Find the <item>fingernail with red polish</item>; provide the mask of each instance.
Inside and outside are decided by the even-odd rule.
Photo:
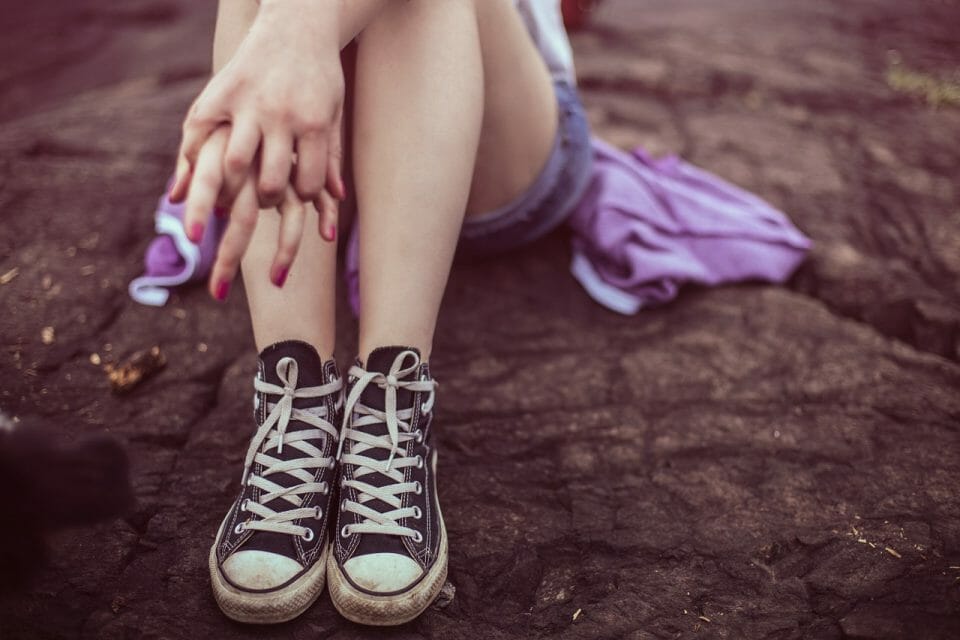
[[[202,224],[198,222],[192,222],[189,228],[188,234],[188,238],[194,243],[199,243],[203,237],[204,229]]]
[[[215,292],[215,298],[219,301],[225,301],[230,289],[230,283],[224,280],[220,280],[217,285]]]
[[[286,281],[289,272],[289,268],[283,267],[276,270],[273,280],[274,284],[278,287],[283,287]]]

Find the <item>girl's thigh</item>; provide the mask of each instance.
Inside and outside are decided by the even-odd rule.
[[[467,216],[490,211],[513,201],[532,185],[545,165],[554,145],[558,126],[558,107],[550,72],[530,36],[513,0],[475,0],[484,69],[484,112],[481,135],[467,209]]]

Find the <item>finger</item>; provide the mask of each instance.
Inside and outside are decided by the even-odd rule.
[[[222,159],[229,133],[228,127],[223,127],[213,132],[201,149],[197,160],[186,201],[186,207],[184,217],[184,226],[188,239],[197,244],[201,239],[211,213],[219,195],[223,180]]]
[[[275,130],[269,133],[264,133],[261,150],[258,186],[258,194],[261,208],[271,208],[279,206],[284,198],[287,186],[290,181],[293,147],[293,140],[287,132]]]
[[[302,201],[310,202],[316,199],[324,188],[328,148],[326,138],[319,134],[312,133],[300,137],[297,141],[297,161],[294,167],[294,178],[293,183],[297,194]]]
[[[342,161],[343,157],[342,144],[342,106],[337,111],[329,138],[328,157],[326,168],[326,178],[325,185],[328,192],[341,201],[346,198],[346,191],[342,176]]]
[[[207,95],[205,90],[193,103],[183,123],[181,144],[179,149],[175,181],[170,195],[171,201],[180,202],[186,197],[198,157],[203,144],[214,130],[225,120],[224,116],[215,109],[207,106],[218,102]]]
[[[338,202],[328,193],[324,190],[320,196],[314,201],[314,205],[319,215],[319,230],[321,237],[330,242],[335,241],[337,234],[338,212]]]
[[[255,122],[248,118],[241,118],[234,121],[231,126],[230,136],[223,159],[224,183],[218,203],[221,207],[228,208],[240,192],[250,172],[260,141],[260,131]]]
[[[184,200],[186,196],[191,175],[191,168],[189,163],[184,156],[178,156],[173,182],[167,196],[172,203],[179,204]]]
[[[291,266],[296,256],[303,233],[305,217],[306,214],[304,204],[299,198],[292,187],[288,187],[287,194],[280,208],[281,220],[277,251],[271,269],[271,280],[277,287],[282,287],[285,282]]]
[[[220,244],[209,282],[209,290],[212,296],[219,301],[225,300],[239,269],[242,258],[246,251],[255,230],[259,212],[255,182],[252,176],[245,183],[233,204],[230,219]]]

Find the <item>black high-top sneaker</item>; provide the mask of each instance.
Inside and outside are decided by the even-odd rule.
[[[386,347],[373,350],[364,369],[359,363],[350,369],[340,455],[340,505],[334,540],[334,553],[328,564],[328,588],[336,610],[352,621],[372,625],[393,625],[407,622],[422,613],[438,594],[447,576],[447,538],[436,494],[436,454],[431,433],[432,413],[436,384],[415,348]]]
[[[292,619],[306,610],[316,599],[324,587],[328,544],[328,528],[335,461],[334,456],[342,410],[342,383],[334,360],[324,363],[311,345],[297,341],[286,341],[269,346],[260,355],[258,371],[254,381],[256,430],[246,456],[240,493],[221,525],[208,559],[214,595],[222,611],[233,620],[251,623],[275,623]]]

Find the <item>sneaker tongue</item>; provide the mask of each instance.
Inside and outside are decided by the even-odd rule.
[[[419,350],[413,347],[391,346],[374,349],[368,357],[365,369],[370,372],[375,371],[387,376],[396,358],[405,351],[411,351],[416,354],[419,360],[420,354]],[[381,411],[385,409],[385,391],[378,386],[375,382],[371,382],[361,395],[360,402],[367,406]],[[397,391],[397,406],[398,410],[411,407],[413,400],[413,392],[399,387]],[[403,377],[398,376],[398,380],[410,381],[416,379],[417,372],[416,370]],[[401,365],[402,369],[412,365],[413,359],[409,355]]]
[[[312,345],[301,341],[291,340],[271,345],[263,350],[259,357],[262,363],[265,382],[282,387],[285,386],[277,371],[277,366],[281,359],[286,357],[293,358],[297,363],[297,379],[296,388],[305,387],[320,386],[326,382],[322,359]],[[296,398],[293,405],[298,408],[303,408],[316,405],[319,399],[313,398]],[[273,396],[270,401],[276,401],[279,397]],[[291,372],[287,371],[288,380]]]

